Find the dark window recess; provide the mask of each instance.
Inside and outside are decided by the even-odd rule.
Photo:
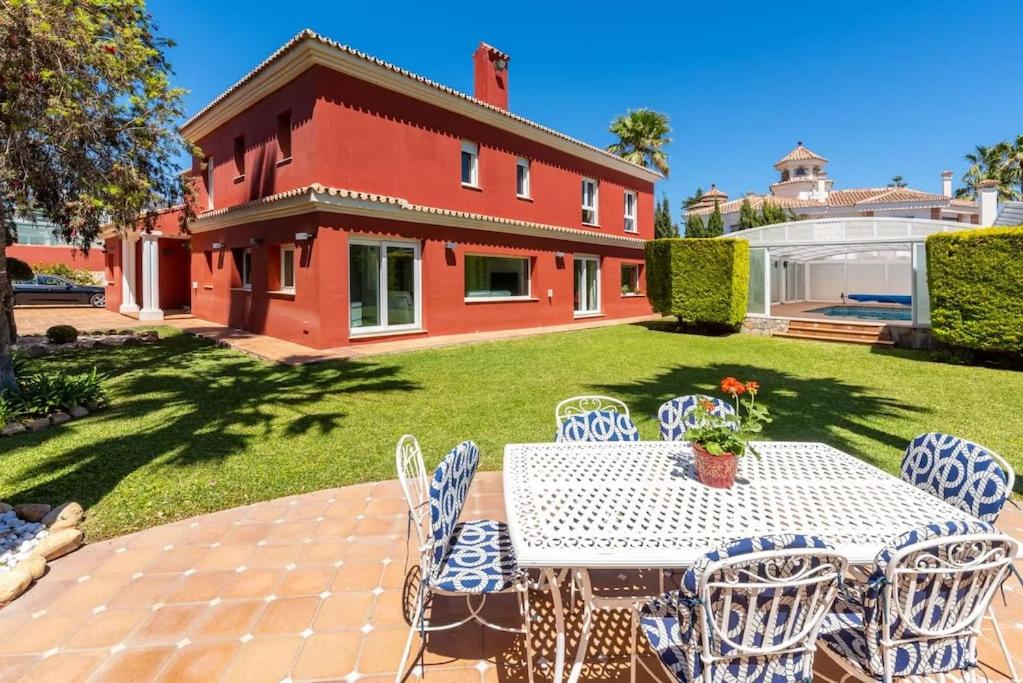
[[[292,155],[291,124],[291,112],[287,111],[278,115],[277,120],[277,136],[278,146],[280,153],[280,160],[290,159]]]
[[[241,176],[245,175],[245,141],[244,136],[238,136],[234,138],[234,160],[236,171],[236,175]]]

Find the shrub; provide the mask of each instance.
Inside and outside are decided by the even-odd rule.
[[[986,228],[931,235],[926,242],[932,330],[936,340],[952,346],[982,351],[1023,353],[1023,226],[1012,228]]]
[[[19,382],[20,393],[6,396],[11,407],[10,411],[13,416],[38,416],[47,415],[61,409],[67,410],[75,406],[91,403],[105,404],[108,398],[102,385],[104,378],[94,369],[90,373],[75,375],[52,373],[39,373],[22,378]]]
[[[28,264],[21,260],[13,257],[6,257],[6,267],[10,281],[23,281],[31,279],[34,275],[33,270]]]
[[[74,326],[62,324],[50,327],[45,333],[50,342],[56,344],[64,344],[71,343],[77,340],[78,335],[78,331]]]
[[[58,276],[75,283],[87,285],[95,285],[99,284],[92,272],[84,269],[76,269],[62,263],[56,263],[52,264],[34,264],[31,269],[38,274],[46,274]]]
[[[745,317],[747,309],[749,270],[749,248],[746,240],[685,238],[654,240],[646,244],[647,295],[654,309],[663,314],[677,316],[681,325],[737,328]]]

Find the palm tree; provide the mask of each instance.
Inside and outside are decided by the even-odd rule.
[[[979,183],[984,180],[993,179],[999,182],[998,193],[1001,200],[1012,200],[1018,195],[1011,183],[1012,171],[1007,160],[1009,156],[1011,147],[1008,143],[1003,142],[990,146],[978,145],[973,152],[964,155],[964,159],[971,164],[961,179],[964,186],[956,190],[956,197],[960,198],[979,199]]]
[[[908,184],[901,175],[894,175],[888,185],[888,187],[897,188],[902,188],[907,187]]]
[[[1019,189],[1012,189],[1016,200],[1023,200],[1023,134],[1016,136],[1012,143],[1006,143],[1006,170],[1009,180],[1017,185]]]
[[[668,136],[671,131],[667,115],[644,108],[629,111],[615,119],[608,130],[618,137],[618,142],[608,145],[608,151],[618,155],[630,162],[640,165],[654,168],[667,177],[669,170],[668,159],[663,147],[672,141]]]

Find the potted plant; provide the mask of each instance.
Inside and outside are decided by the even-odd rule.
[[[769,411],[755,400],[760,387],[756,381],[742,382],[733,377],[728,377],[721,381],[721,390],[732,398],[734,412],[715,411],[715,403],[703,398],[687,414],[687,422],[692,425],[685,431],[685,439],[691,443],[694,453],[697,476],[705,485],[717,488],[729,488],[735,483],[738,459],[748,452],[759,455],[751,443],[762,431],[765,424],[771,421]]]

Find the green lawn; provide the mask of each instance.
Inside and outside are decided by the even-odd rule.
[[[87,535],[93,540],[201,513],[298,492],[394,477],[393,445],[404,432],[417,434],[431,466],[461,438],[479,442],[485,469],[499,468],[505,443],[550,440],[554,434],[553,408],[557,400],[580,393],[603,393],[622,398],[630,405],[644,439],[659,438],[655,414],[660,402],[679,394],[713,390],[724,375],[758,380],[776,419],[767,432],[768,438],[824,441],[895,472],[908,439],[925,430],[944,430],[979,441],[1004,454],[1018,469],[1023,461],[1023,430],[1019,410],[1023,373],[931,363],[921,354],[737,335],[718,338],[676,335],[657,325],[632,325],[295,368],[270,365],[164,328],[159,344],[35,361],[35,366],[78,373],[94,366],[110,374],[111,409],[41,433],[0,440],[0,498],[9,502],[78,500],[88,508]]]

